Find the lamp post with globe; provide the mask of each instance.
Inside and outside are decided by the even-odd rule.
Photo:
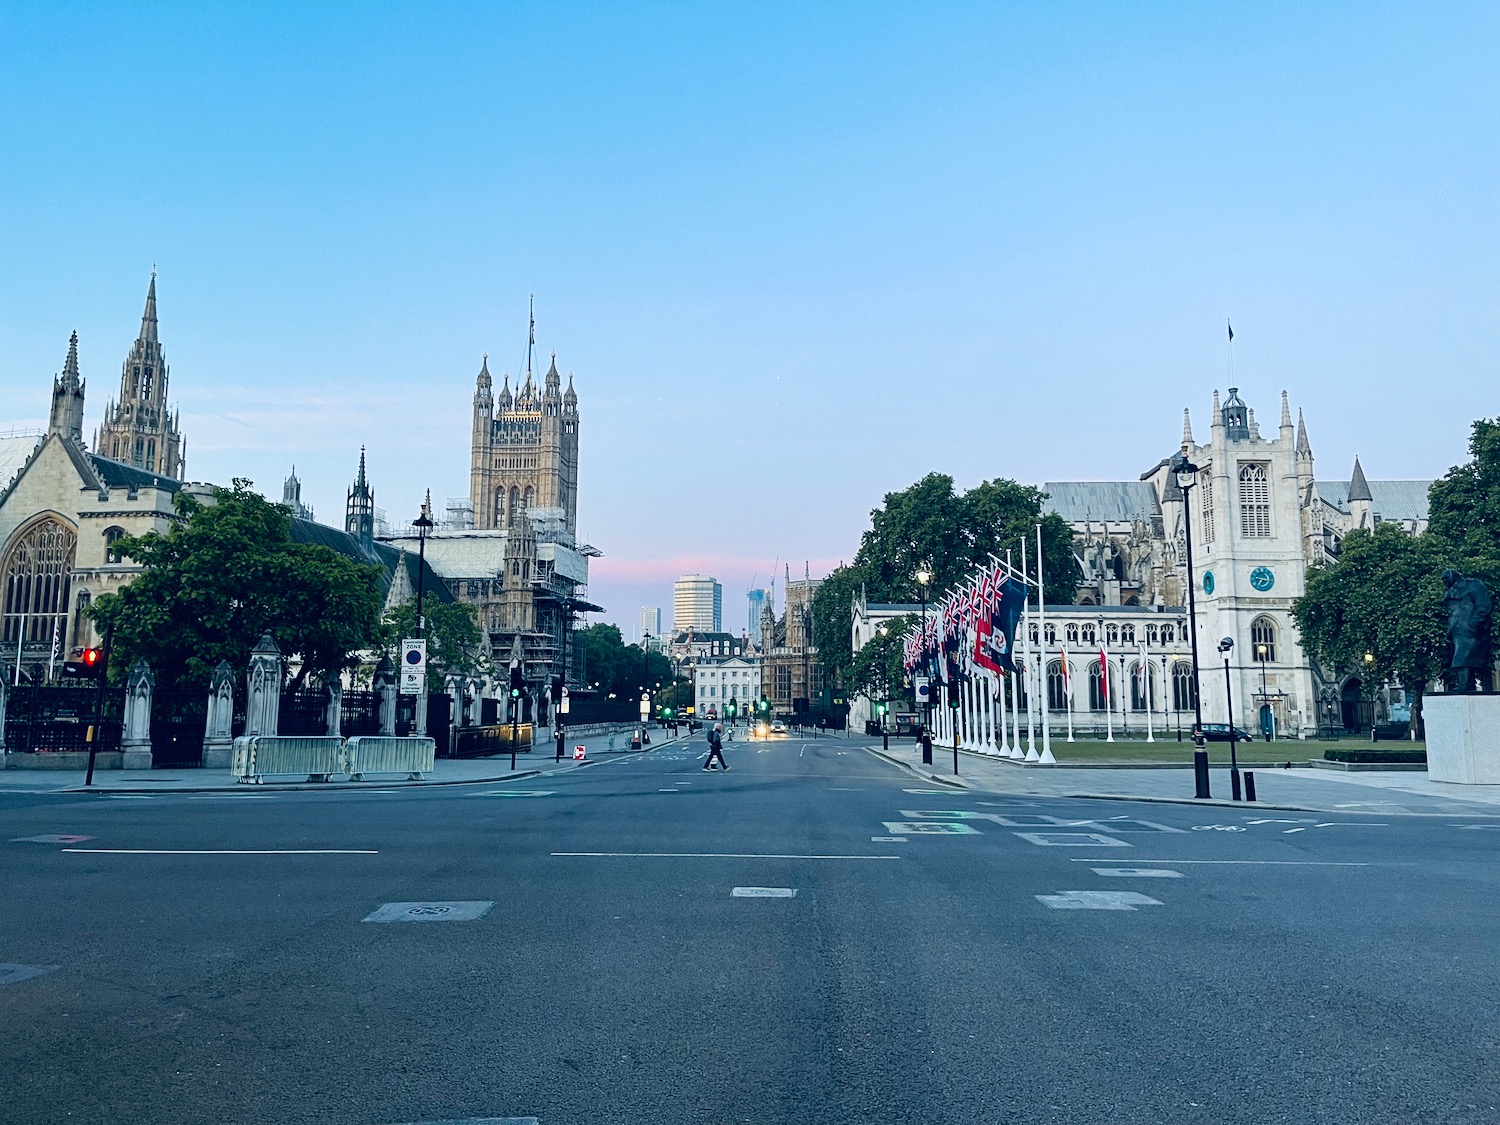
[[[1194,755],[1195,799],[1207,799],[1211,797],[1207,754],[1202,726],[1199,660],[1192,545],[1192,528],[1190,494],[1197,483],[1198,466],[1189,460],[1184,449],[1173,461],[1170,467],[1183,498],[1183,517],[1187,574],[1188,612],[1193,674],[1192,691],[1195,720],[1193,731]]]

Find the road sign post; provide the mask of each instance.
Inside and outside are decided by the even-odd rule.
[[[399,693],[406,695],[422,695],[426,674],[426,639],[407,638],[401,642],[402,655],[401,659]]]

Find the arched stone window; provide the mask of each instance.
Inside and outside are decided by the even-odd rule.
[[[1105,691],[1100,662],[1096,660],[1089,664],[1089,704],[1091,710],[1106,710],[1106,704]]]
[[[1146,627],[1146,640],[1148,645],[1155,646],[1159,644],[1160,640],[1160,631],[1158,626],[1153,624]]]
[[[105,529],[103,536],[105,547],[105,559],[108,564],[117,564],[124,561],[125,556],[114,548],[114,544],[126,535],[125,530],[117,526],[113,526]]]
[[[1205,472],[1200,479],[1198,487],[1200,494],[1203,531],[1203,542],[1212,543],[1215,539],[1214,501],[1213,500],[1213,479],[1211,473]]]
[[[1164,645],[1170,645],[1175,643],[1175,627],[1169,624],[1161,626],[1161,643]]]
[[[534,498],[534,491],[532,487],[528,486],[525,490],[523,500],[523,510],[528,510],[533,506]]]
[[[1030,623],[1028,632],[1030,641],[1034,644],[1038,643],[1038,637],[1039,637],[1037,624],[1034,622]]]
[[[1071,643],[1076,644],[1079,639],[1079,631],[1076,623],[1068,623],[1065,627],[1065,635],[1067,643]]]
[[[1048,623],[1045,630],[1046,634],[1046,640],[1048,644],[1055,644],[1057,637],[1056,629],[1055,625]]]
[[[1135,627],[1131,624],[1126,624],[1121,627],[1121,639],[1123,644],[1135,644]]]
[[[516,486],[512,486],[509,490],[509,501],[506,522],[506,528],[514,527],[520,495],[519,490]]]
[[[1172,685],[1173,707],[1175,711],[1191,711],[1194,707],[1194,689],[1191,663],[1175,662],[1172,666]]]
[[[1242,536],[1248,538],[1267,538],[1271,537],[1270,494],[1267,470],[1264,464],[1254,463],[1241,466],[1239,473],[1239,496]]]
[[[1048,663],[1047,670],[1047,692],[1049,709],[1055,711],[1062,711],[1067,709],[1067,700],[1060,660],[1053,660]]]
[[[496,489],[494,504],[494,527],[499,528],[507,527],[506,489],[502,486]]]
[[[43,517],[22,531],[12,542],[0,567],[0,577],[4,593],[3,641],[9,644],[11,653],[22,638],[29,644],[50,643],[55,629],[63,636],[71,604],[70,582],[77,540],[74,531],[55,518]]]
[[[1094,623],[1085,623],[1080,627],[1081,639],[1081,643],[1092,645],[1096,642],[1096,631]]]
[[[1262,616],[1254,620],[1251,627],[1252,657],[1256,662],[1272,663],[1276,661],[1276,651],[1277,629],[1274,621],[1270,617]]]
[[[1148,709],[1148,701],[1152,695],[1149,684],[1150,668],[1148,662],[1143,677],[1141,662],[1137,660],[1130,665],[1129,673],[1131,706],[1133,710],[1143,711]]]
[[[1120,635],[1119,626],[1112,622],[1105,625],[1105,635],[1107,639],[1107,644],[1111,646],[1118,646],[1120,639]]]

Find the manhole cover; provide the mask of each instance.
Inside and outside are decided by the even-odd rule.
[[[495,905],[494,901],[473,901],[431,902],[408,902],[386,903],[363,919],[364,922],[386,923],[452,921],[470,921],[479,919]]]

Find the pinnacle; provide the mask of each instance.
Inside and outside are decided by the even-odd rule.
[[[153,266],[143,315],[140,336],[141,340],[154,343],[158,340],[156,281],[156,274]]]

